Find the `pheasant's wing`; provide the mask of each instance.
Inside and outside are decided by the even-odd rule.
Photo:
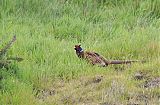
[[[100,59],[106,63],[107,66],[109,63],[109,62],[106,58],[99,54],[95,52],[94,52],[99,58]]]
[[[95,59],[99,59],[99,55],[100,56],[98,53],[92,52],[86,52],[87,56],[89,56]]]
[[[92,63],[93,64],[97,64],[101,66],[106,66],[106,62],[104,58],[97,53],[93,52],[86,52],[86,56],[87,54],[86,58],[90,60]]]
[[[96,57],[94,53],[92,52],[86,52],[84,53],[86,60],[87,60],[94,65],[95,65]]]

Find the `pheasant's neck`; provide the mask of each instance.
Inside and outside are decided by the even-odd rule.
[[[84,51],[80,52],[76,52],[77,56],[80,58],[84,58]]]

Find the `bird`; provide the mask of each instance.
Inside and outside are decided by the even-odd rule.
[[[107,60],[106,58],[99,54],[95,52],[88,51],[84,51],[82,47],[80,46],[82,45],[75,45],[74,50],[75,48],[76,54],[80,59],[85,59],[86,60],[93,65],[97,65],[100,66],[105,67],[112,64],[131,64],[133,62],[139,62],[139,60]]]

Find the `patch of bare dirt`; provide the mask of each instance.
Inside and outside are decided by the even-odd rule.
[[[55,95],[55,90],[47,89],[34,89],[35,93],[36,93],[35,96],[37,98],[40,100],[44,101],[47,97]]]
[[[136,80],[140,80],[144,79],[144,74],[141,72],[136,72],[134,75],[134,79]]]
[[[160,87],[160,77],[156,78],[155,78],[146,82],[144,85],[145,88],[151,88]]]
[[[148,73],[141,71],[136,71],[138,72],[134,73],[133,78],[136,80],[141,80],[145,79],[148,80],[152,78],[152,76]]]
[[[128,104],[126,105],[150,105],[152,102],[153,105],[157,105],[158,101],[159,99],[160,101],[160,94],[158,95],[157,93],[156,95],[148,92],[147,93],[139,92],[137,93],[135,93],[129,96],[128,99]]]
[[[85,78],[81,78],[81,81],[82,85],[87,86],[92,84],[96,84],[102,82],[102,81],[104,77],[102,75],[98,75],[94,77]]]

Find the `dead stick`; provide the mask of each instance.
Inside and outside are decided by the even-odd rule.
[[[16,37],[17,36],[13,36],[12,40],[7,44],[6,45],[5,47],[1,49],[0,53],[0,57],[2,57],[7,51],[11,46],[14,41],[15,43]]]

